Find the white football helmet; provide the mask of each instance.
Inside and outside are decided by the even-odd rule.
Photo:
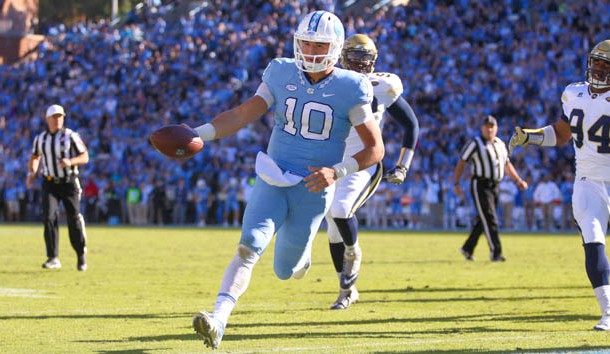
[[[341,22],[337,16],[327,11],[317,11],[307,14],[299,24],[294,36],[294,52],[295,62],[298,68],[303,71],[315,73],[324,71],[334,66],[339,60],[345,36],[344,28]],[[321,43],[330,43],[328,54],[322,55],[304,55],[300,43],[302,41],[307,41]]]
[[[610,88],[610,40],[604,40],[596,45],[592,50],[588,57],[586,74],[587,82],[594,88],[603,90]]]

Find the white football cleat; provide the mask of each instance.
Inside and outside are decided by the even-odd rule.
[[[351,290],[347,290],[341,289],[339,295],[337,299],[330,308],[334,310],[340,310],[349,308],[351,304],[356,303],[359,299],[359,294],[356,288],[354,286]]]
[[[195,314],[193,320],[192,324],[194,329],[203,339],[204,345],[213,349],[217,349],[220,345],[224,333],[225,325],[221,323],[210,315],[209,313],[204,311],[200,311]]]
[[[42,268],[49,269],[59,269],[61,268],[61,264],[60,261],[57,257],[50,257],[52,258],[48,258],[48,260],[42,264]]]
[[[610,295],[610,285],[604,285],[594,289],[595,295],[602,313],[602,317],[600,321],[592,328],[595,330],[606,331],[610,331],[610,305],[609,301]]]
[[[606,331],[610,331],[610,309],[607,310],[603,312],[601,320],[592,328],[595,330]]]

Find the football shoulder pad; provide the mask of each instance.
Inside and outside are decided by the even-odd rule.
[[[399,77],[393,73],[375,72],[368,75],[370,81],[373,87],[373,91],[378,103],[387,107],[393,104],[403,92],[403,86]]]
[[[565,88],[563,93],[561,97],[562,103],[565,103],[579,97],[589,97],[588,88],[588,84],[585,82],[577,82],[569,85]]]
[[[293,59],[283,58],[276,58],[271,60],[266,68],[263,73],[262,77],[262,81],[269,85],[273,85],[275,83],[280,83],[293,76],[296,71],[297,70]]]

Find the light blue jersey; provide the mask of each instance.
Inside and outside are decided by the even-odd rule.
[[[263,74],[263,81],[273,95],[275,108],[274,125],[267,153],[280,169],[304,177],[311,173],[306,167],[329,167],[342,161],[346,138],[352,125],[349,119],[349,110],[372,101],[372,86],[369,79],[361,74],[337,68],[325,79],[312,85],[291,59],[274,59]],[[325,214],[330,206],[334,192],[334,184],[317,193],[308,191],[303,181],[287,186],[271,185],[258,175],[245,210],[240,243],[259,254],[263,253],[277,231],[274,259],[274,271],[280,279],[289,279],[310,254],[313,241]]]
[[[335,67],[331,75],[316,84],[311,84],[302,72],[297,69],[293,59],[282,58],[271,61],[263,75],[263,80],[273,95],[275,103],[274,124],[268,148],[268,153],[280,168],[301,176],[309,175],[308,166],[316,167],[331,166],[342,161],[345,144],[351,125],[348,115],[350,110],[357,105],[368,104],[372,102],[373,95],[372,86],[365,75]]]

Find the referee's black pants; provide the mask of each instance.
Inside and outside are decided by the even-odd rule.
[[[483,179],[473,178],[470,185],[474,203],[478,214],[475,220],[475,224],[468,238],[462,247],[468,253],[472,254],[477,244],[479,238],[482,233],[485,233],[490,249],[491,259],[502,255],[502,250],[499,236],[497,211],[499,191],[498,184],[492,181]]]
[[[65,182],[59,183],[46,180],[43,181],[42,195],[43,211],[44,235],[47,257],[58,257],[59,251],[59,226],[58,222],[59,208],[59,202],[62,202],[66,211],[70,242],[77,255],[83,255],[86,251],[86,237],[84,219],[80,211],[80,205],[81,189],[80,184],[77,178],[73,178]]]

